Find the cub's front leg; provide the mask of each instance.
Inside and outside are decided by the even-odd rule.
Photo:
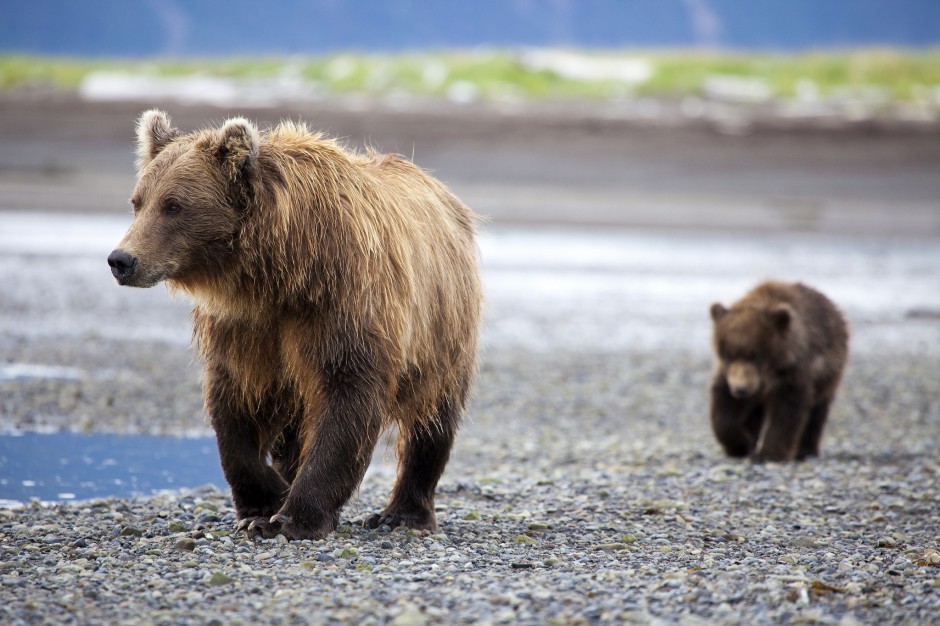
[[[801,385],[785,384],[774,389],[767,397],[765,421],[757,445],[750,459],[757,463],[772,461],[791,461],[796,459],[799,445],[809,420],[809,403],[808,390]]]
[[[711,393],[710,414],[713,431],[717,439],[724,449],[728,456],[739,458],[748,456],[754,449],[756,440],[751,422],[759,420],[759,416],[752,415],[753,411],[749,411],[749,401],[738,399],[733,396],[723,375],[716,375],[711,386]]]

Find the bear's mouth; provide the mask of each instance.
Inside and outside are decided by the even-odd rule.
[[[739,399],[745,399],[753,396],[756,390],[755,388],[739,386],[729,386],[729,389],[732,396]]]
[[[118,284],[122,286],[141,288],[150,288],[162,281],[159,279],[152,280],[135,276],[122,279],[117,279]]]
[[[124,286],[142,288],[149,288],[154,286],[166,279],[167,275],[165,271],[150,272],[137,270],[133,274],[120,278],[116,278],[119,285]]]

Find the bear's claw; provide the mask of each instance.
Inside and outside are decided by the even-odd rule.
[[[402,526],[418,530],[437,530],[437,525],[432,515],[429,521],[427,513],[410,515],[406,514],[384,512],[371,515],[362,522],[364,527],[370,529],[376,529],[384,525],[386,525],[393,529]]]
[[[331,532],[331,528],[320,529],[303,526],[297,523],[288,515],[277,513],[270,517],[252,517],[241,520],[236,526],[236,531],[244,531],[249,538],[258,538],[271,539],[283,534],[288,540],[321,539]]]
[[[241,532],[243,531],[248,532],[248,529],[258,521],[266,522],[268,518],[261,516],[250,516],[238,520],[235,526],[235,532]]]
[[[289,539],[297,539],[301,538],[294,533],[292,529],[293,525],[290,517],[283,514],[275,514],[261,528],[264,538],[275,538],[278,534],[282,534]]]
[[[257,537],[272,538],[281,533],[282,524],[291,520],[286,516],[277,514],[269,518],[265,516],[253,516],[244,518],[238,521],[235,527],[236,532],[245,532],[248,536],[253,538]]]
[[[291,523],[290,517],[280,514],[276,514],[269,518],[256,518],[251,521],[245,529],[246,533],[251,537],[259,537],[268,539],[276,537],[279,534],[284,534],[288,539],[295,538],[292,534],[286,530],[285,526]]]

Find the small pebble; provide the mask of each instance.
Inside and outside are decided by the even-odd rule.
[[[187,551],[191,552],[195,550],[197,543],[196,541],[190,538],[182,538],[177,541],[174,545],[174,549],[181,551]]]

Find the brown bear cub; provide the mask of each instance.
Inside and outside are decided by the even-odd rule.
[[[755,462],[800,460],[819,454],[819,448],[830,405],[840,381],[847,356],[848,333],[846,323],[836,306],[821,293],[800,283],[791,284],[769,281],[758,285],[729,309],[718,303],[712,305],[711,314],[714,324],[714,346],[718,359],[711,387],[711,420],[715,436],[731,457],[749,457]]]
[[[282,534],[295,539],[322,538],[337,526],[340,510],[361,482],[383,427],[397,424],[398,477],[387,508],[365,520],[368,527],[406,525],[418,529],[435,529],[434,494],[451,450],[473,376],[482,299],[474,232],[475,214],[438,181],[399,155],[356,154],[298,124],[284,123],[263,133],[243,118],[230,119],[221,127],[182,135],[164,112],[144,112],[138,126],[138,182],[131,198],[135,219],[108,261],[118,284],[148,288],[162,281],[194,298],[194,340],[205,361],[205,407],[217,436],[222,468],[231,487],[240,529],[255,537]]]

